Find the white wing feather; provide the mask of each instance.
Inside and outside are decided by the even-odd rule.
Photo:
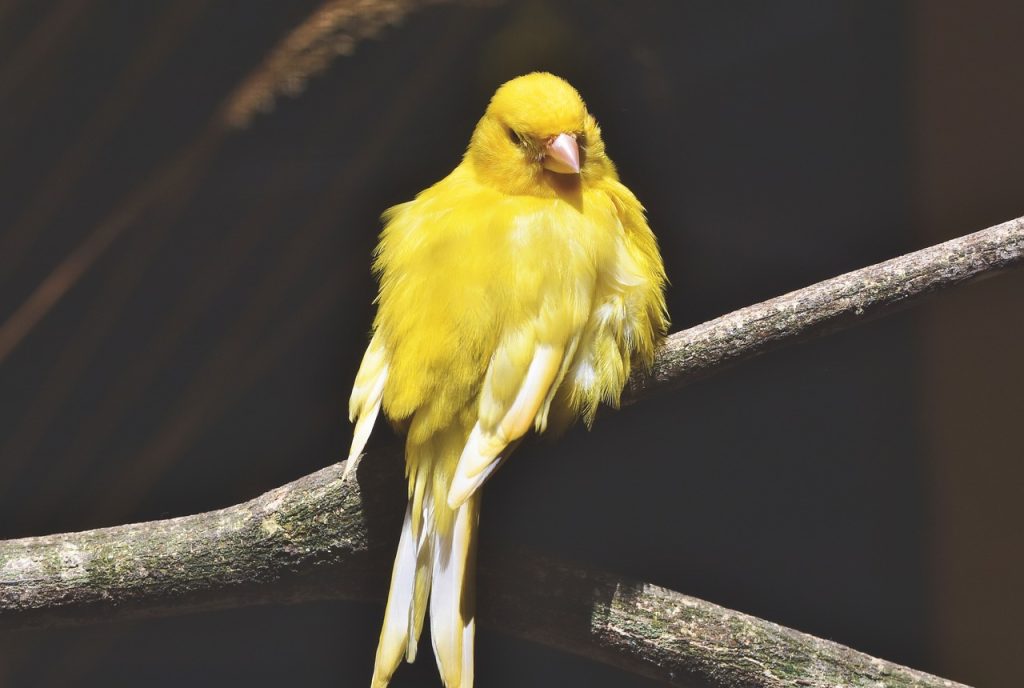
[[[349,406],[350,418],[355,424],[351,446],[343,477],[347,479],[357,466],[362,452],[369,438],[380,410],[388,374],[388,365],[386,352],[379,338],[375,335],[365,353],[354,384]]]
[[[563,362],[565,351],[564,347],[547,344],[538,344],[513,401],[499,421],[492,428],[478,420],[470,434],[454,474],[448,496],[448,506],[453,509],[458,508],[475,492],[508,453],[506,448],[525,434],[535,422],[539,413],[546,405],[550,390],[565,369]]]

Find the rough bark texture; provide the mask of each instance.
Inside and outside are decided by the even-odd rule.
[[[747,687],[852,686],[899,688],[964,687],[960,684],[869,656],[833,642],[825,640],[660,587],[602,573],[580,570],[567,564],[522,555],[484,560],[482,587],[487,589],[481,604],[482,622],[522,637],[615,666],[675,686]]]
[[[219,510],[180,518],[73,533],[0,542],[0,629],[77,625],[113,619],[159,616],[269,602],[317,599],[363,599],[383,596],[390,548],[399,529],[403,495],[399,452],[392,450],[375,457],[357,479],[342,484],[339,465],[328,467],[242,504]]]
[[[635,375],[628,384],[622,403],[629,403],[652,394],[665,392],[711,374],[732,363],[748,359],[778,346],[844,329],[905,307],[936,291],[1021,264],[1024,260],[1024,218],[1018,218],[972,234],[830,279],[736,311],[670,336],[660,351],[650,375]]]
[[[0,629],[27,629],[176,614],[261,603],[325,599],[383,599],[402,502],[400,452],[390,447],[360,466],[357,480],[342,481],[343,464],[336,464],[245,503],[221,510],[170,520],[0,543]],[[961,685],[859,653],[846,647],[672,591],[609,574],[588,571],[530,554],[484,551],[480,568],[480,622],[487,626],[677,686],[815,686],[957,687]]]
[[[0,542],[0,629],[42,628],[297,600],[382,598],[384,594],[404,496],[399,449],[390,447],[375,451],[358,472],[357,480],[341,481],[341,465],[331,466],[245,503],[217,511],[175,519],[82,532]],[[606,574],[585,571],[523,553],[513,555],[484,551],[481,563],[481,623],[679,686],[952,686],[959,685],[858,653],[845,647],[657,587]],[[633,379],[624,401],[631,402],[678,386],[780,344],[849,326],[900,307],[923,295],[1024,261],[1024,222],[1020,219],[808,287],[673,335],[662,350],[651,376]]]

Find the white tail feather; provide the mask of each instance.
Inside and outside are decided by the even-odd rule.
[[[418,645],[427,609],[427,600],[430,593],[434,539],[432,534],[433,514],[433,497],[432,490],[426,488],[422,503],[422,518],[420,522],[419,533],[413,533],[417,536],[416,547],[416,567],[413,594],[408,613],[410,632],[407,639],[406,661],[411,663],[416,659]]]
[[[473,496],[455,511],[449,531],[435,533],[433,575],[430,606],[431,638],[439,670],[446,688],[472,688],[474,672],[473,663],[475,618],[475,543],[478,514],[479,496]]]
[[[415,644],[417,639],[410,639],[410,620],[416,585],[417,551],[415,535],[412,531],[411,505],[407,509],[395,559],[385,615],[377,651],[372,686],[377,687],[386,686],[410,644]]]

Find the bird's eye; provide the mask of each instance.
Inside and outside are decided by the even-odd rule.
[[[515,145],[520,146],[524,146],[525,142],[522,136],[517,132],[513,128],[507,128],[507,133],[510,139]]]

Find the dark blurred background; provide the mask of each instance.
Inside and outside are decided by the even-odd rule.
[[[560,2],[333,2],[258,0],[5,0],[0,9],[0,539],[181,515],[234,504],[342,458],[350,440],[345,403],[373,313],[369,262],[383,208],[406,199],[453,168],[496,85],[537,67],[560,73],[577,86],[600,121],[623,179],[645,203],[666,257],[675,330],[794,288],[1024,214],[1024,58],[1019,47],[1024,5],[1011,1]],[[525,446],[488,487],[481,537],[490,542],[523,545],[663,585],[967,683],[996,687],[1015,683],[1024,603],[1022,412],[1024,408],[1024,272],[943,293],[923,307],[745,364],[663,399],[604,416],[592,432],[574,431],[561,444]],[[379,604],[320,603],[0,637],[0,686],[366,685],[382,612]],[[482,686],[646,686],[646,681],[485,630],[479,632],[478,679]],[[394,686],[438,685],[430,652],[398,673]]]

